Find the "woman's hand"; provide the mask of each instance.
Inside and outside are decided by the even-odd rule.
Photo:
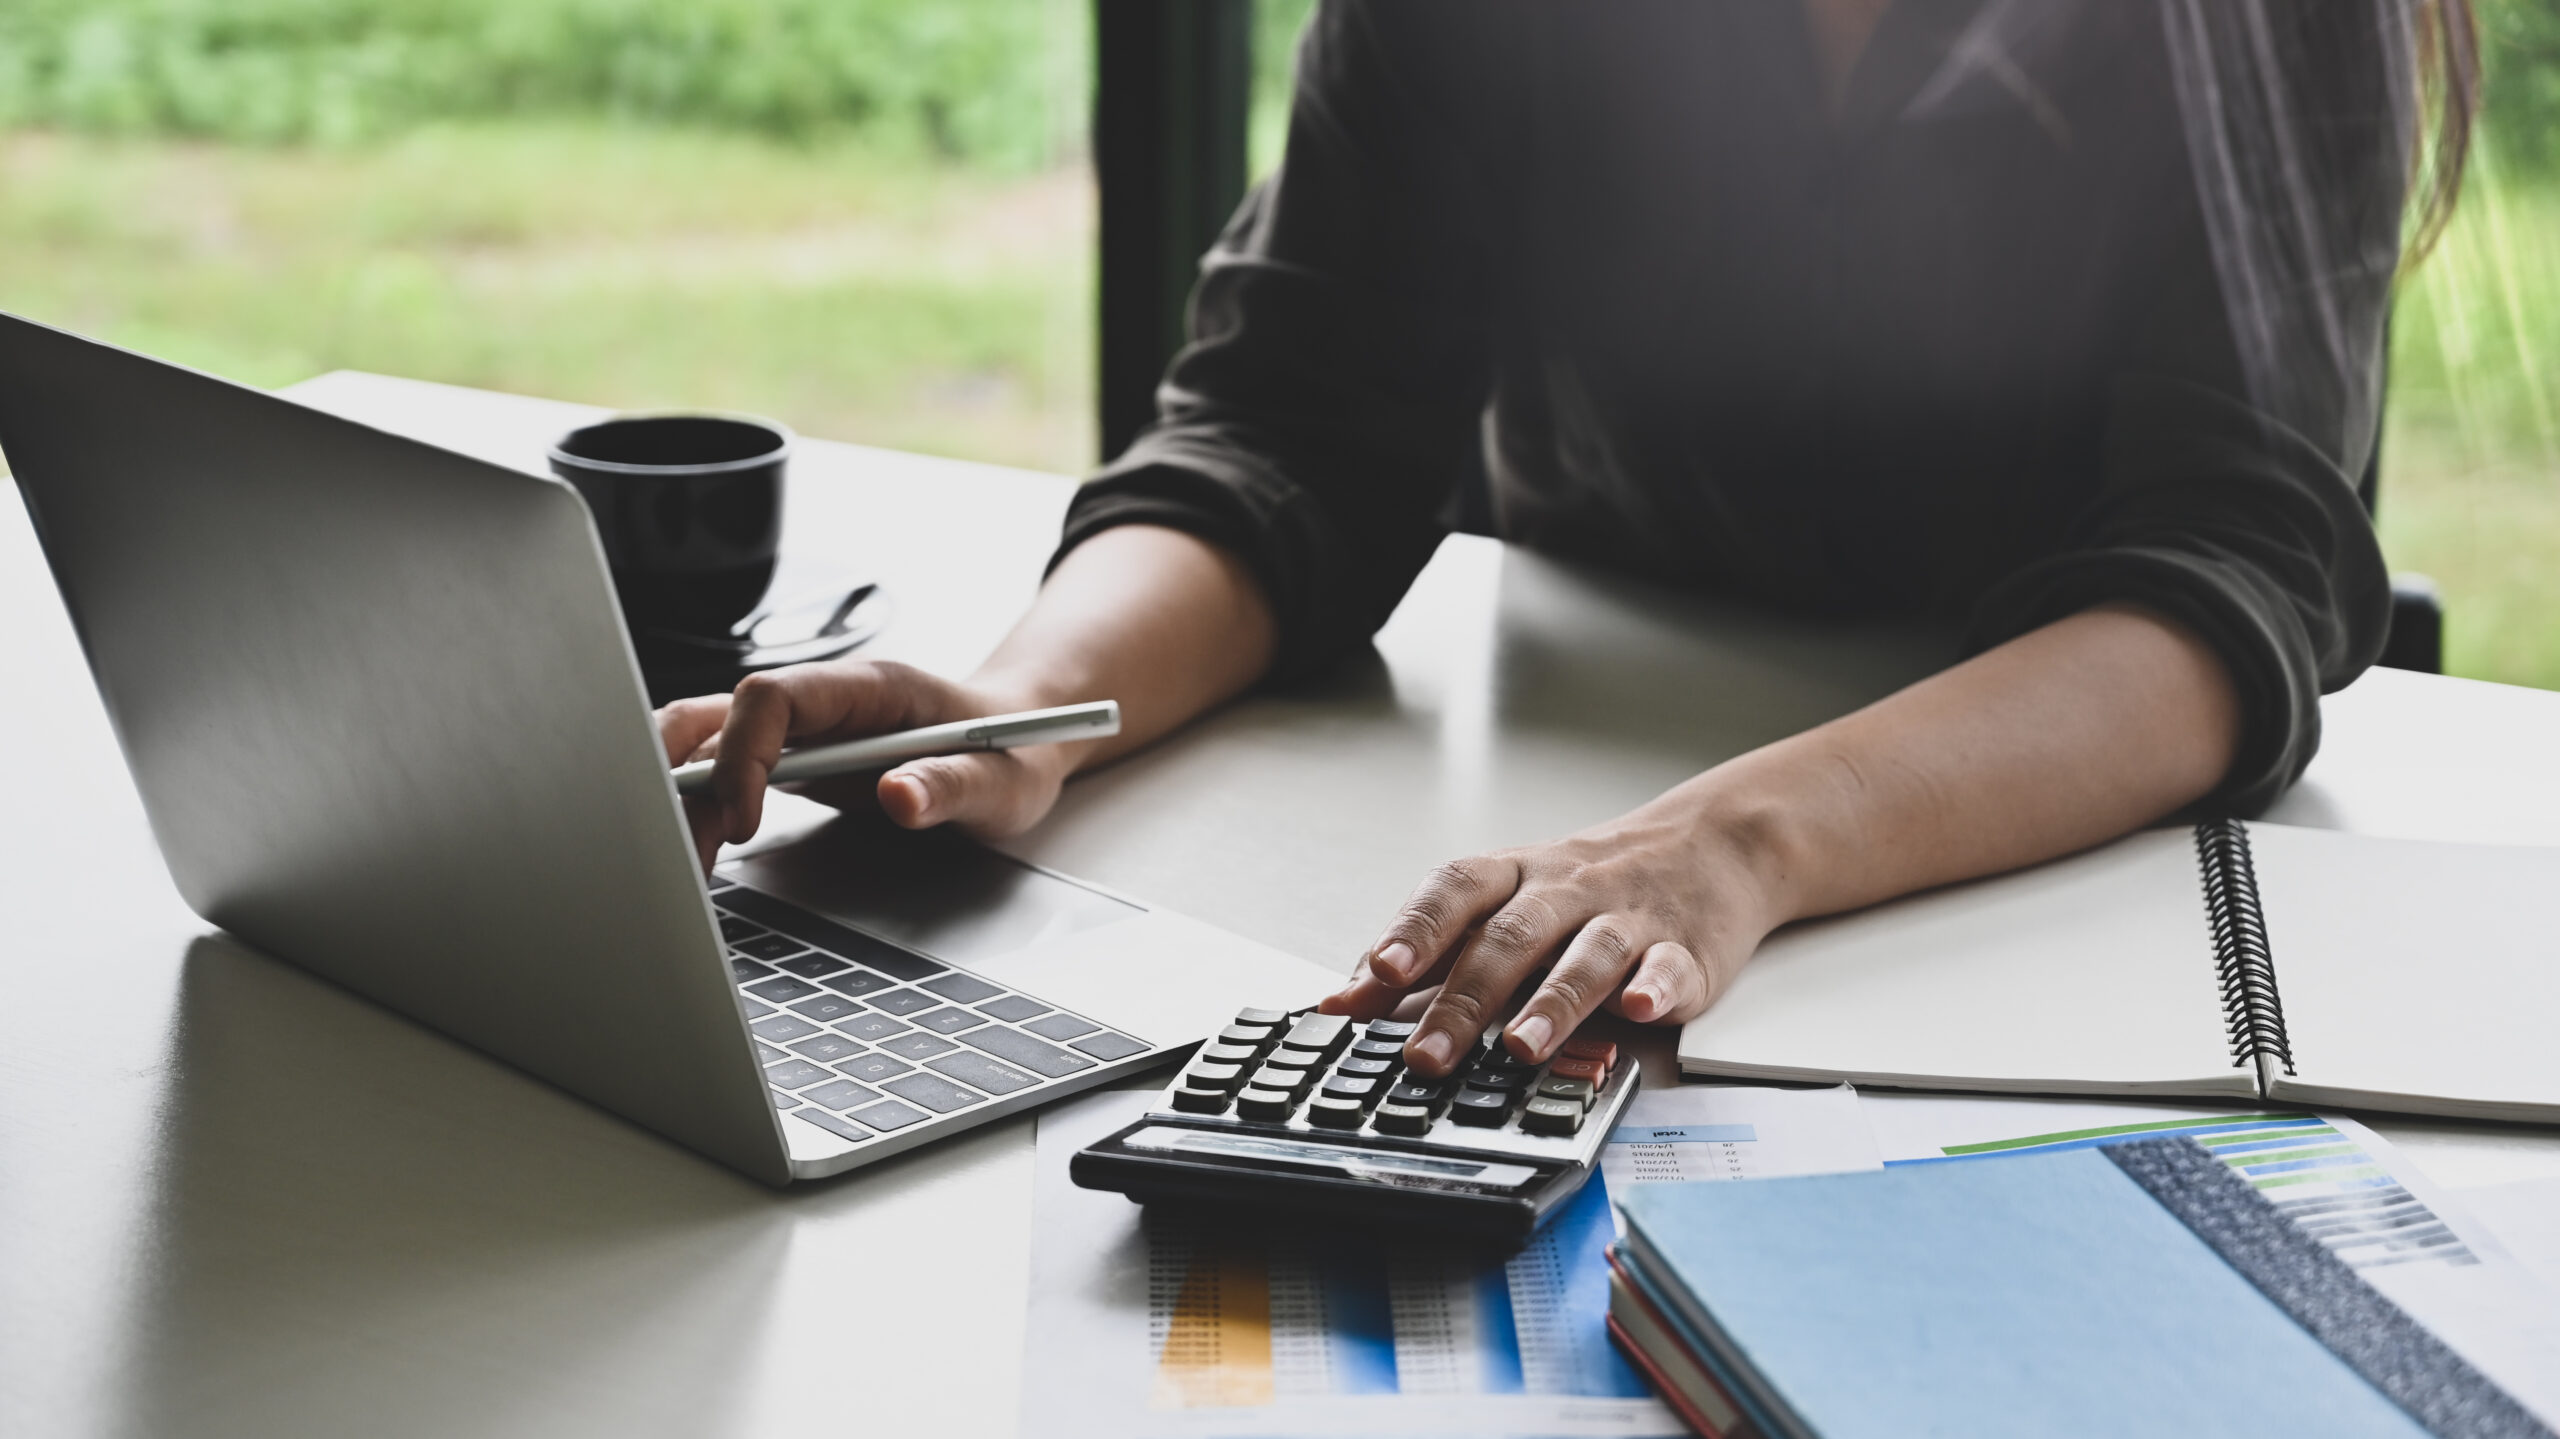
[[[1442,866],[1413,893],[1342,991],[1323,1002],[1325,1011],[1372,1019],[1424,985],[1440,984],[1405,1050],[1408,1064],[1427,1075],[1443,1074],[1541,968],[1545,974],[1506,1027],[1506,1043],[1522,1059],[1542,1062],[1594,1011],[1604,1006],[1638,1022],[1686,1021],[1719,997],[1777,919],[1771,853],[1752,824],[1725,817],[1695,781],[1617,820],[1557,841],[1462,859]]]
[[[708,757],[715,760],[710,789],[685,800],[690,829],[707,870],[720,844],[742,842],[757,833],[769,774],[785,747],[835,742],[1039,705],[982,686],[952,682],[897,662],[847,660],[789,667],[749,676],[732,694],[676,701],[657,712],[656,721],[671,765]],[[858,777],[811,786],[813,795],[836,803],[859,802],[867,789],[890,819],[909,829],[950,823],[982,838],[1002,838],[1029,828],[1053,806],[1071,764],[1066,744],[923,758],[896,766],[872,781]]]

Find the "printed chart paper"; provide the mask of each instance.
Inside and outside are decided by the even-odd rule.
[[[1605,1248],[1616,1236],[1606,1188],[1661,1179],[1722,1179],[1879,1167],[1851,1090],[1802,1091],[1686,1086],[1638,1096],[1603,1156],[1603,1174],[1507,1262],[1377,1243],[1325,1248],[1221,1225],[1206,1230],[1148,1215],[1119,1195],[1076,1189],[1066,1175],[1072,1153],[1142,1114],[1155,1093],[1107,1093],[1045,1113],[1039,1128],[1031,1308],[1022,1432],[1027,1436],[1261,1436],[1270,1435],[1673,1436],[1686,1432],[1607,1340]]]
[[[2560,1299],[2380,1137],[2356,1121],[2297,1110],[2223,1110],[2098,1102],[1925,1097],[1869,1094],[1861,1102],[1886,1165],[1952,1162],[2028,1151],[2090,1147],[2126,1139],[2179,1135],[2193,1137],[2247,1179],[2282,1212],[2539,1417],[2560,1428]]]

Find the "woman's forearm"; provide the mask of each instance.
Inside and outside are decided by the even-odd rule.
[[[1182,532],[1155,526],[1129,525],[1103,531],[1069,552],[1045,581],[1034,604],[968,682],[977,688],[1018,698],[1027,708],[1111,697],[1122,705],[1122,730],[1113,738],[1058,747],[1071,772],[1142,747],[1246,689],[1270,665],[1277,637],[1273,616],[1257,582],[1233,554]]]
[[[1769,918],[1773,923],[1851,909],[1917,890],[2026,865],[2094,845],[2158,819],[2206,795],[2228,771],[2239,739],[2239,700],[2219,657],[2184,628],[2137,608],[2099,607],[2038,629],[1831,723],[1737,758],[1664,797],[1697,803],[1712,823],[1740,826],[1762,850]]]

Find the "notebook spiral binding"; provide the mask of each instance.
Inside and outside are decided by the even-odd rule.
[[[2245,825],[2237,819],[2219,819],[2196,824],[2194,836],[2215,948],[2217,970],[2235,1067],[2244,1067],[2259,1055],[2277,1059],[2286,1075],[2296,1074],[2270,945],[2264,925]]]

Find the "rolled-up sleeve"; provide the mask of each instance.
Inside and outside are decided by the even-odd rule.
[[[1975,609],[1971,639],[1981,649],[2100,603],[2127,603],[2161,614],[2201,637],[2223,661],[2241,701],[2242,733],[2232,767],[2199,810],[2254,816],[2299,777],[2320,743],[2319,696],[2345,686],[2376,660],[2388,633],[2391,588],[2375,532],[2350,475],[2372,443],[2373,388],[2330,396],[2294,417],[2313,432],[2279,420],[2248,401],[2200,235],[2178,265],[2167,267],[2149,332],[2107,397],[2099,493],[2076,520],[2068,549],[2036,561],[1992,589]],[[2341,388],[2380,384],[2378,372],[2340,380]]]
[[[1466,61],[1468,24],[1434,4],[1363,5],[1326,0],[1303,41],[1285,158],[1279,172],[1250,195],[1206,258],[1192,304],[1189,341],[1158,390],[1159,418],[1081,490],[1070,507],[1059,555],[1110,526],[1143,522],[1187,531],[1238,554],[1262,586],[1279,625],[1275,679],[1303,677],[1365,643],[1393,610],[1445,533],[1440,517],[1453,488],[1479,464],[1479,418],[1489,388],[1483,178],[1472,169],[1482,148],[1452,143],[1469,100],[1452,78]]]

